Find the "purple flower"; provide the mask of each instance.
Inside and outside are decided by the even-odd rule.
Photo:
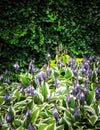
[[[74,117],[75,119],[79,117],[79,112],[77,107],[75,105],[74,110]]]
[[[48,68],[47,72],[49,76],[50,74],[51,76],[52,70],[52,68]]]
[[[9,86],[11,84],[10,77],[7,77],[6,82]]]
[[[4,96],[5,103],[9,103],[10,101],[11,95],[7,94],[9,93],[7,91],[6,94]]]
[[[47,77],[46,73],[44,72],[42,72],[41,75],[42,75],[42,79],[45,81]]]
[[[68,104],[69,106],[70,104],[70,103],[72,96],[71,94],[68,94],[66,98],[66,100]]]
[[[20,68],[18,62],[16,60],[16,62],[13,67],[14,67],[17,72]]]
[[[5,117],[5,119],[7,123],[11,123],[12,121],[10,113],[7,111]]]
[[[22,83],[21,81],[19,87],[18,85],[18,90],[22,93],[24,93],[24,89],[22,85]]]
[[[33,127],[32,123],[29,123],[28,128],[28,130],[35,130],[34,125]]]
[[[89,92],[87,86],[84,86],[84,92],[85,98],[87,96]]]
[[[55,88],[57,88],[59,84],[58,78],[55,78],[54,80],[54,84]]]
[[[58,118],[59,120],[59,115],[56,104],[55,103],[53,115],[57,122]]]
[[[30,85],[26,88],[26,91],[29,95],[34,96],[32,95],[36,95],[36,93],[34,87],[31,85]]]
[[[76,67],[75,63],[75,59],[74,58],[70,58],[69,63],[68,63],[70,67],[75,68]]]
[[[29,71],[32,73],[34,73],[35,70],[34,65],[32,59],[31,62],[29,64]]]
[[[86,70],[83,66],[80,70],[80,71],[82,74],[86,74]]]
[[[98,74],[100,74],[100,66],[98,66],[97,71]]]
[[[26,117],[29,122],[30,119],[31,112],[28,107],[26,109]]]
[[[10,75],[7,69],[5,70],[5,74],[8,78]]]
[[[3,76],[1,74],[0,76],[0,82],[4,81],[3,80]]]
[[[95,61],[95,57],[94,56],[90,56],[89,59],[90,62]]]
[[[96,88],[95,95],[96,100],[99,100],[100,98],[100,86],[99,86]]]
[[[80,95],[80,105],[84,105],[85,100],[85,96],[83,92],[81,92]]]
[[[72,87],[72,93],[75,97],[77,94],[77,89],[74,87]]]
[[[92,78],[92,69],[88,69],[87,73],[89,78]]]

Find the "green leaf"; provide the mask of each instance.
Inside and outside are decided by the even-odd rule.
[[[56,123],[52,123],[54,124],[49,124],[51,125],[47,126],[46,130],[56,130]],[[59,128],[59,130],[60,130],[60,129]],[[62,130],[63,130],[63,129],[62,128]]]
[[[21,126],[21,122],[22,123],[20,119],[15,119],[14,122],[14,124],[17,128]]]
[[[39,126],[38,130],[46,130],[48,126],[47,124],[43,124]]]
[[[94,91],[93,91],[89,92],[89,93],[86,98],[87,105],[89,105],[93,102],[94,98]]]
[[[90,122],[92,126],[94,126],[96,122],[98,119],[99,118],[95,115],[89,117],[89,122]]]
[[[68,91],[66,87],[64,87],[60,86],[60,87],[56,89],[56,94],[57,96],[62,95],[66,95]]]
[[[72,70],[69,68],[68,67],[65,74],[65,78],[70,79],[72,78]]]
[[[31,120],[34,124],[37,119],[39,115],[41,109],[38,107],[32,112],[31,116]]]
[[[49,86],[46,82],[44,85],[43,83],[41,90],[42,88],[42,95],[44,96],[44,100],[45,100],[50,97],[50,91]]]
[[[56,130],[64,130],[64,125],[61,125],[57,127]]]

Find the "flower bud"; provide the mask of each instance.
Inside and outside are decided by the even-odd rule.
[[[81,91],[80,98],[80,105],[84,105],[85,97],[84,93],[82,92]]]
[[[96,100],[99,100],[100,98],[100,86],[99,86],[96,88],[95,95]]]
[[[12,121],[10,113],[7,111],[5,117],[5,119],[7,123],[11,123]]]
[[[28,130],[35,130],[34,125],[33,127],[32,123],[29,123],[28,128]]]
[[[3,76],[1,74],[0,76],[0,82],[4,81],[3,80]]]
[[[71,94],[68,94],[67,98],[66,96],[66,101],[68,104],[69,106],[70,104],[70,103],[72,96]]]
[[[75,105],[74,110],[74,117],[75,119],[79,117],[79,112],[77,107]]]
[[[9,86],[11,84],[10,77],[7,77],[6,82]]]
[[[36,95],[34,87],[31,85],[29,85],[26,89],[25,91],[30,95],[32,95],[30,96]]]
[[[20,68],[18,62],[16,60],[16,62],[13,66],[17,72]]]
[[[58,118],[59,120],[59,115],[56,104],[55,103],[53,115],[57,122]]]
[[[5,70],[5,74],[8,78],[10,75],[7,69]]]
[[[59,84],[58,78],[55,78],[54,80],[54,84],[55,88],[57,88]]]
[[[26,117],[29,122],[30,119],[31,112],[28,107],[26,109]]]
[[[32,73],[34,73],[35,70],[34,65],[32,59],[31,62],[29,64],[29,71]]]

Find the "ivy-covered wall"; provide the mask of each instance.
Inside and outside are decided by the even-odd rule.
[[[44,63],[46,59],[46,54],[49,50],[52,55],[55,54],[55,49],[58,45],[62,43],[63,47],[63,48],[67,48],[69,54],[73,56],[83,57],[85,55],[98,54],[99,52],[100,47],[99,42],[99,29],[100,23],[99,16],[100,18],[99,5],[99,0],[88,1],[84,0],[29,0],[22,0],[24,1],[16,0],[0,0],[0,50],[0,66],[5,65],[3,66],[8,66],[9,62],[13,62],[17,59],[19,61],[21,65],[25,66],[27,61],[31,60],[30,59],[30,58],[34,58],[37,63]]]

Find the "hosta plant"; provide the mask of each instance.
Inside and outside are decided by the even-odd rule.
[[[50,59],[50,53],[48,56],[48,63],[43,66],[40,70],[36,70],[32,61],[30,62],[28,71],[25,73],[20,73],[20,67],[17,61],[14,65],[14,67],[18,76],[18,82],[14,83],[10,82],[10,75],[8,70],[5,71],[5,78],[3,78],[3,75],[0,75],[0,130],[57,130],[87,130],[87,129],[91,130],[100,129],[100,65],[98,60],[94,57],[79,59],[81,58],[73,58],[65,54],[57,55],[55,59],[53,60]]]

